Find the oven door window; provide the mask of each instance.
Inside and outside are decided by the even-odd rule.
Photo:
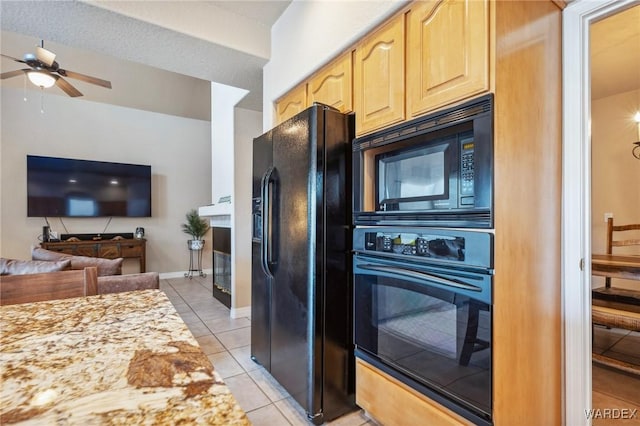
[[[355,338],[358,348],[372,354],[386,364],[407,375],[430,388],[476,411],[491,415],[491,309],[489,304],[471,296],[472,291],[449,288],[436,280],[442,278],[456,283],[467,280],[459,275],[440,274],[433,283],[421,278],[412,278],[413,271],[397,274],[392,271],[397,268],[368,269],[369,263],[355,262]],[[478,275],[480,286],[488,290],[479,299],[490,298],[490,277]]]

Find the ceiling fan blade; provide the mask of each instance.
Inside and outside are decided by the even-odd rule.
[[[60,69],[57,72],[61,75],[67,77],[79,80],[111,89],[112,87],[110,81],[103,80],[98,78],[89,76],[82,74],[66,70]]]
[[[0,53],[0,56],[7,58],[20,63],[26,63],[25,61],[3,54]]]
[[[78,97],[84,95],[68,82],[61,77],[58,77],[56,81],[56,85],[68,95],[71,97]]]
[[[36,57],[39,61],[43,63],[49,67],[53,65],[56,55],[52,52],[42,47],[36,47]]]
[[[25,73],[29,69],[20,69],[22,70],[18,70],[7,72],[0,74],[0,79],[5,79],[17,76]]]

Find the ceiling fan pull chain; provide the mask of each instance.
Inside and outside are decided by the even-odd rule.
[[[44,114],[44,89],[41,85],[40,89],[41,91],[41,111],[40,109],[41,114]]]
[[[24,73],[23,88],[23,98],[24,102],[27,102],[27,75],[28,74]]]

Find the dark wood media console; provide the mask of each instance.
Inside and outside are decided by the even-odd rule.
[[[140,271],[142,273],[146,272],[146,239],[111,239],[109,240],[75,241],[49,242],[42,242],[41,247],[45,249],[72,255],[84,256],[113,259],[121,257],[126,259],[131,258],[139,259]]]

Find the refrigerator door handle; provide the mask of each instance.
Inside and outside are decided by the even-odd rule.
[[[271,240],[271,199],[269,189],[274,168],[270,167],[263,176],[261,181],[262,213],[262,227],[261,250],[261,266],[265,274],[270,277],[273,277],[269,264]]]
[[[273,274],[273,265],[277,264],[277,259],[275,259],[274,253],[277,249],[277,244],[276,235],[278,231],[274,223],[275,212],[274,211],[275,205],[271,202],[278,199],[278,172],[276,168],[272,167],[269,174],[267,184],[268,211],[268,237],[266,247],[266,263],[272,276]]]

